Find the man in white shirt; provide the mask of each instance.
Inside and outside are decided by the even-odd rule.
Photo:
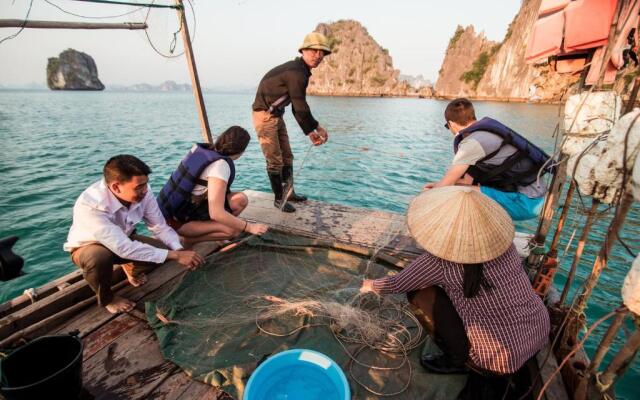
[[[84,277],[96,294],[99,306],[103,306],[111,313],[130,311],[134,305],[130,300],[114,295],[111,290],[113,264],[123,264],[123,269],[130,283],[134,286],[139,286],[147,282],[145,272],[168,260],[174,260],[191,270],[203,265],[204,259],[195,252],[184,250],[177,234],[166,222],[148,185],[148,176],[152,170],[143,162],[132,155],[118,155],[108,160],[104,167],[102,180],[94,183],[81,194],[75,204],[73,211],[73,220],[64,249],[71,253],[72,261],[83,270]],[[135,225],[142,220],[157,239],[142,236],[135,234]]]

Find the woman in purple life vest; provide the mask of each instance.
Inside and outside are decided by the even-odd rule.
[[[265,233],[268,229],[267,225],[251,223],[238,217],[248,205],[248,197],[243,193],[230,191],[231,186],[235,178],[235,161],[242,156],[250,140],[250,136],[246,130],[238,126],[232,126],[219,135],[214,144],[195,144],[183,159],[161,191],[158,197],[158,203],[163,214],[169,223],[183,239],[186,248],[198,242],[230,239],[244,232],[257,235]]]

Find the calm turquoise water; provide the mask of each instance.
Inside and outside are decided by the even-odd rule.
[[[76,198],[88,185],[99,179],[104,162],[113,154],[132,153],[147,162],[154,171],[151,177],[152,189],[158,191],[193,141],[201,139],[193,97],[183,93],[53,92],[0,91],[0,237],[15,235],[21,237],[14,250],[26,259],[25,276],[0,285],[0,302],[75,270],[68,256],[62,249],[71,220],[71,210]],[[288,112],[286,117],[298,169],[304,160],[303,168],[297,177],[297,188],[315,200],[403,213],[411,197],[418,193],[425,182],[438,180],[451,160],[451,135],[442,127],[445,102],[436,100],[355,98],[310,98],[310,103],[315,115],[330,132],[329,144],[311,150],[305,160],[309,144]],[[557,118],[558,106],[492,103],[476,103],[478,117],[488,115],[503,121],[551,153],[554,146],[553,132]],[[592,322],[620,303],[620,285],[633,258],[617,245],[608,267],[591,299],[587,320]],[[213,133],[235,124],[243,126],[252,132],[250,111],[253,95],[206,93],[205,98]],[[238,176],[234,188],[268,191],[264,160],[254,136],[246,154],[237,162]],[[576,280],[578,285],[586,277],[600,245],[609,219],[603,218],[595,228]],[[640,209],[635,206],[621,235],[636,255],[640,249]],[[640,364],[637,360],[617,388],[621,398],[640,399],[640,389],[631,382],[640,378]],[[566,226],[561,255],[572,232],[581,226],[584,216],[574,214]],[[565,256],[561,258],[561,271],[555,282],[562,284],[570,263],[574,242]],[[518,230],[533,232],[537,224],[532,222],[518,224]],[[607,327],[606,323],[593,334],[599,338]],[[591,352],[598,342],[591,340],[587,347]],[[589,207],[590,199],[583,202]]]

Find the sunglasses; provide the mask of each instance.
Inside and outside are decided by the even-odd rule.
[[[444,126],[446,129],[450,129],[450,126],[448,120],[444,125]]]

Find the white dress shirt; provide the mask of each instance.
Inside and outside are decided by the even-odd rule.
[[[94,243],[100,243],[122,259],[160,263],[166,261],[168,250],[154,247],[148,244],[133,240],[129,238],[138,222],[143,221],[156,238],[160,240],[172,250],[182,249],[178,234],[167,225],[150,188],[142,201],[134,203],[128,208],[122,204],[108,188],[103,178],[89,187],[80,195],[74,206],[73,213],[73,221],[66,242],[63,247],[65,251],[70,252],[77,248]]]

